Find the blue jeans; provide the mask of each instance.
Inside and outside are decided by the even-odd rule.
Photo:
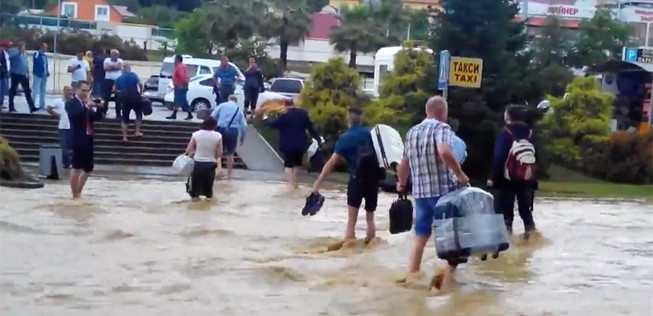
[[[70,129],[59,129],[59,139],[60,145],[62,149],[62,163],[65,168],[69,168],[71,163],[71,137],[72,137]]]
[[[415,231],[416,235],[424,237],[430,236],[432,232],[432,228],[434,219],[437,214],[435,214],[435,207],[440,197],[440,196],[435,197],[425,198],[415,198]],[[442,217],[441,213],[438,217]]]
[[[174,109],[176,110],[180,108],[185,111],[189,111],[187,97],[188,88],[175,88],[174,93]]]
[[[105,96],[104,89],[104,78],[93,78],[92,91],[92,95],[95,97],[103,98]]]
[[[5,96],[7,96],[9,91],[9,80],[8,76],[5,78],[0,78],[0,105],[1,107],[4,103]]]
[[[45,109],[46,101],[45,102],[46,97],[46,93],[47,77],[43,77],[33,76],[32,88],[33,92],[33,97],[35,101],[38,101],[38,109]]]

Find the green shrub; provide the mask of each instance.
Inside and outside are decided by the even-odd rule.
[[[11,180],[19,177],[21,173],[20,164],[20,160],[19,156],[15,150],[11,147],[9,143],[4,137],[0,136],[0,178]]]
[[[615,132],[608,139],[599,141],[585,140],[580,144],[583,169],[593,175],[613,182],[639,184],[653,184],[653,132],[643,133]]]

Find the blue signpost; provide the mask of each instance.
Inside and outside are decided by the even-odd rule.
[[[448,86],[449,68],[450,54],[448,50],[441,50],[439,57],[439,65],[438,69],[439,71],[438,86],[438,90],[443,91],[443,96],[446,101],[448,94]]]
[[[624,47],[623,52],[622,60],[624,61],[633,62],[637,62],[638,47]]]

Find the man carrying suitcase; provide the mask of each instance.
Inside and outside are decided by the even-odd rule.
[[[397,192],[404,192],[408,182],[409,174],[412,180],[412,194],[415,199],[415,240],[409,261],[409,276],[419,273],[424,249],[431,235],[433,222],[435,215],[435,207],[439,198],[461,185],[467,185],[469,180],[455,157],[451,146],[454,133],[451,128],[446,122],[448,114],[447,102],[441,96],[434,96],[428,100],[425,107],[426,119],[422,122],[412,127],[407,133],[404,154],[398,168]],[[458,262],[449,262],[445,270],[443,279],[434,286],[441,288],[449,282]]]

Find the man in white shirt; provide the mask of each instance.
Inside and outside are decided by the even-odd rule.
[[[71,75],[71,81],[73,89],[77,89],[78,82],[83,81],[87,81],[90,76],[90,66],[87,61],[83,58],[84,56],[84,52],[78,52],[76,56],[71,59],[67,70]]]
[[[120,52],[116,49],[112,49],[110,52],[110,56],[104,60],[105,79],[104,86],[104,90],[105,94],[103,98],[105,103],[103,104],[107,105],[111,97],[112,92],[115,81],[121,75],[124,64],[123,60],[119,58]],[[121,118],[120,104],[116,98],[115,104],[116,118]],[[106,114],[108,110],[108,106],[104,106],[104,114]]]
[[[71,144],[70,125],[66,110],[65,109],[65,102],[73,97],[73,88],[70,86],[64,86],[63,91],[63,97],[53,101],[52,105],[48,105],[46,108],[47,112],[51,115],[59,118],[58,128],[60,145],[62,150],[62,163],[65,169],[70,168],[71,160],[70,151],[71,153]]]

